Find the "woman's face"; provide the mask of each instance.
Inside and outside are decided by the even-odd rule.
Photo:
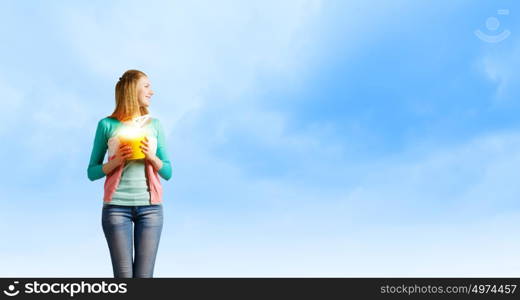
[[[139,106],[148,108],[150,104],[150,100],[151,98],[154,93],[151,88],[151,84],[148,78],[144,76],[142,76],[138,81],[137,85]]]

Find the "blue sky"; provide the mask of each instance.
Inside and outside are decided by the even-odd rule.
[[[516,182],[520,162],[519,89],[515,84],[520,77],[519,5],[513,1],[298,1],[171,1],[7,2],[0,11],[2,39],[0,85],[4,113],[0,130],[5,169],[0,179],[0,198],[5,209],[0,211],[2,243],[0,261],[2,276],[112,277],[110,258],[101,227],[102,179],[91,183],[85,175],[97,122],[112,112],[116,79],[127,69],[139,69],[148,74],[155,92],[150,111],[163,122],[174,175],[164,183],[165,222],[155,269],[155,277],[242,276],[350,276],[518,276],[520,243],[514,238],[520,227],[520,191]],[[489,43],[475,36],[476,29],[493,36],[509,29],[511,35],[499,43]],[[507,9],[510,14],[498,14],[499,9]],[[488,26],[499,20],[495,31]]]

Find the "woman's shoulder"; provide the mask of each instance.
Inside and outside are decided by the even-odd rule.
[[[162,134],[163,130],[160,120],[157,118],[151,118],[151,123],[149,128],[155,133],[153,134],[157,136],[161,134]]]
[[[114,118],[108,117],[106,117],[99,120],[98,123],[101,126],[108,127],[114,124],[119,124],[120,122],[120,121]]]
[[[119,123],[120,121],[115,118],[107,116],[107,117],[102,118],[100,121],[101,122],[110,122]]]
[[[110,117],[106,117],[101,119],[98,121],[98,130],[100,130],[105,133],[105,137],[106,139],[110,139],[121,125],[119,120]]]

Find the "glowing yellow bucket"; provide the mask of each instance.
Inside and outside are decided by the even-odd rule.
[[[133,126],[127,126],[123,128],[118,132],[118,137],[121,144],[129,145],[132,149],[132,155],[126,160],[132,160],[145,158],[145,155],[140,148],[141,142],[146,137],[146,131],[141,128]]]

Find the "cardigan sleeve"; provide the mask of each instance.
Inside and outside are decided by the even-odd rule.
[[[107,131],[106,124],[102,119],[98,123],[96,131],[92,149],[89,163],[87,171],[88,178],[92,181],[102,178],[106,175],[103,171],[102,168],[104,157],[108,147],[107,145],[106,132]]]
[[[157,148],[156,155],[163,163],[163,164],[160,170],[158,170],[159,175],[166,180],[170,179],[172,174],[171,163],[168,157],[165,138],[164,131],[161,124],[158,119],[156,119],[157,141]]]

